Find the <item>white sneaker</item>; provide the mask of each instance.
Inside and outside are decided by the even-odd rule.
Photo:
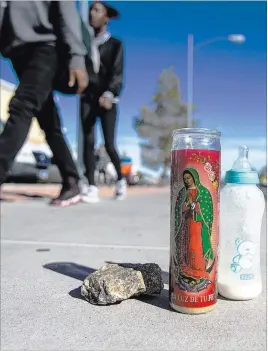
[[[92,185],[88,186],[84,185],[82,189],[82,201],[86,203],[90,203],[92,204],[97,203],[100,201],[98,188],[97,187]]]
[[[115,196],[116,201],[117,200],[121,200],[125,199],[125,198],[127,194],[127,186],[126,181],[124,178],[116,182]]]

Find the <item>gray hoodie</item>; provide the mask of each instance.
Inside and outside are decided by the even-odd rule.
[[[13,49],[21,45],[30,43],[41,42],[48,43],[54,46],[57,39],[50,16],[52,8],[55,4],[55,1],[8,1],[8,5],[6,1],[0,1],[0,35],[7,4],[9,7],[9,13],[11,32],[11,36],[8,40],[8,44],[3,48],[0,49],[3,56],[8,54]],[[84,58],[87,52],[82,40],[81,23],[74,1],[57,1],[58,9],[58,19],[63,39],[68,46],[71,57],[70,62],[70,68],[85,68],[85,62]],[[56,10],[54,6],[53,11]]]

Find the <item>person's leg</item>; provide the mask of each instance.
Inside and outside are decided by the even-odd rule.
[[[96,120],[97,112],[96,108],[94,108],[93,103],[89,101],[84,99],[80,99],[80,117],[82,121],[83,137],[83,157],[85,169],[85,176],[88,181],[88,185],[83,185],[82,198],[83,201],[89,203],[95,203],[99,202],[98,190],[95,183],[95,171],[96,163],[94,145],[95,141],[94,136],[94,129]]]
[[[115,139],[116,117],[117,113],[116,108],[116,104],[113,104],[113,107],[109,110],[103,110],[102,108],[102,112],[100,116],[103,134],[105,143],[105,147],[106,151],[110,158],[114,166],[117,173],[118,180],[122,180],[121,166],[121,162],[117,151],[115,147]]]
[[[82,126],[84,139],[83,142],[83,155],[85,170],[85,175],[88,181],[88,185],[95,185],[94,173],[96,165],[95,162],[95,152],[94,148],[95,144],[94,130],[96,119],[96,113],[91,104],[83,99],[80,99],[80,116],[82,120]]]
[[[121,162],[117,151],[115,147],[115,135],[116,121],[117,113],[116,104],[113,104],[112,110],[106,110],[102,109],[100,116],[105,144],[106,151],[110,158],[115,168],[117,175],[117,180],[115,196],[118,199],[123,199],[126,195],[126,182],[122,175],[121,170]]]
[[[14,159],[26,140],[29,131],[33,116],[36,116],[42,107],[52,89],[52,86],[57,66],[57,57],[55,49],[52,46],[42,45],[33,46],[13,61],[13,65],[18,74],[20,82],[16,91],[9,105],[9,118],[6,123],[3,131],[0,137],[0,185],[5,181],[8,171],[12,164]]]
[[[37,117],[39,123],[41,128],[45,133],[47,142],[53,154],[55,162],[59,169],[62,179],[62,189],[60,195],[52,201],[52,204],[63,206],[67,206],[76,203],[80,201],[79,176],[68,146],[66,141],[62,132],[61,123],[56,104],[55,104],[52,91]]]

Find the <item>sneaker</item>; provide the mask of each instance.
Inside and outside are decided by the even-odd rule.
[[[63,185],[59,196],[51,201],[51,205],[62,207],[67,207],[78,203],[82,200],[81,199],[80,189],[77,183],[72,185]]]
[[[97,203],[100,201],[99,195],[99,191],[97,187],[92,185],[88,186],[84,185],[82,191],[82,200],[83,202],[92,204]]]
[[[115,196],[115,199],[118,200],[122,200],[126,197],[127,193],[127,186],[126,181],[124,178],[116,182]]]

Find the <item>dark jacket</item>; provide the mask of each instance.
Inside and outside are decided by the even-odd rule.
[[[96,80],[94,84],[90,84],[84,95],[84,97],[96,98],[107,92],[112,94],[115,98],[120,96],[123,86],[123,68],[124,64],[123,51],[123,46],[121,40],[111,37],[104,43],[99,46],[100,58],[100,68],[99,73],[95,75]]]
[[[111,37],[108,41],[99,47],[101,65],[99,75],[99,82],[101,90],[101,93],[108,91],[112,93],[116,98],[120,95],[123,85],[123,46],[121,41],[115,38]]]

